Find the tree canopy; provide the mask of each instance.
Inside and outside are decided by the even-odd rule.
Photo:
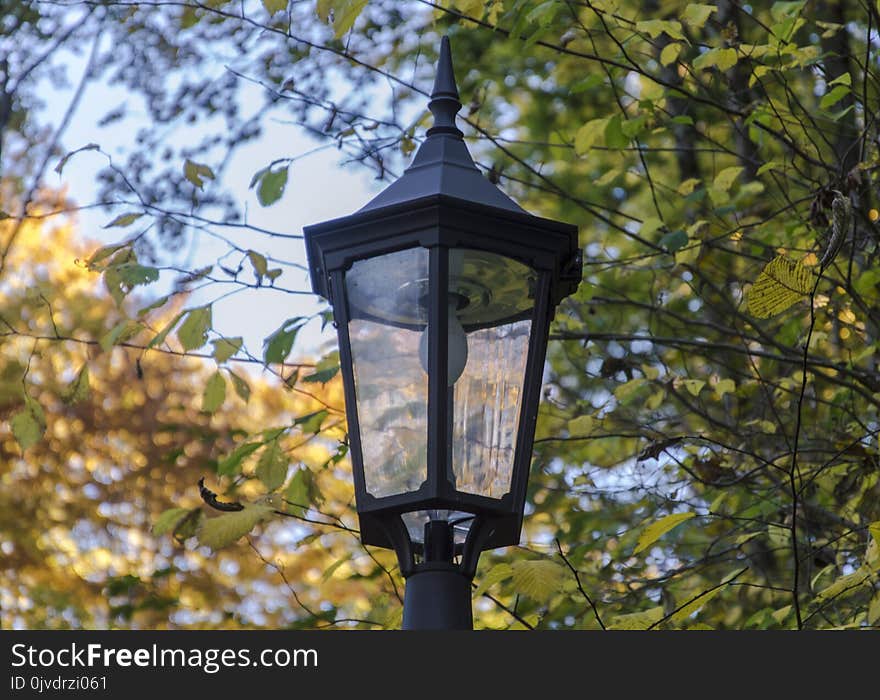
[[[474,590],[476,625],[494,628],[860,628],[878,625],[880,552],[878,189],[879,6],[868,0],[691,3],[684,0],[469,0],[401,2],[383,0],[19,3],[0,31],[16,39],[1,57],[2,201],[0,280],[2,555],[0,586],[4,623],[22,626],[391,626],[399,624],[401,582],[392,554],[358,544],[336,354],[306,357],[298,334],[331,321],[328,310],[292,312],[258,348],[215,330],[215,303],[228,293],[287,294],[295,310],[307,291],[301,265],[274,246],[301,247],[300,233],[250,225],[242,193],[223,186],[236,152],[279,120],[340,151],[340,168],[367,168],[383,181],[398,176],[430,122],[424,107],[441,34],[450,35],[464,109],[459,122],[486,176],[536,214],[578,224],[584,255],[584,283],[559,309],[553,324],[522,545],[483,555]],[[132,99],[94,116],[96,137],[87,144],[64,142],[68,113],[82,108],[80,86],[96,80],[122,85]],[[251,176],[259,204],[276,208],[307,174],[296,166],[303,154],[279,151]],[[92,202],[72,202],[49,181],[88,156],[104,159]],[[65,86],[65,52],[84,51],[82,82],[69,84],[69,110],[51,115],[42,107],[46,86]],[[96,205],[118,241],[84,248],[69,212]],[[224,248],[211,265],[189,267],[184,244],[198,232]],[[136,100],[147,116],[123,148],[110,151],[100,141],[129,118]]]

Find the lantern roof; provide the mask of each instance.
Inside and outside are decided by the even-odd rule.
[[[526,213],[520,206],[487,179],[476,166],[463,139],[463,135],[454,122],[461,107],[454,74],[449,39],[445,35],[442,39],[435,81],[428,106],[434,118],[433,126],[427,131],[427,137],[420,146],[411,164],[400,177],[358,211],[365,213],[433,196],[443,195],[475,204],[498,208],[518,213]]]

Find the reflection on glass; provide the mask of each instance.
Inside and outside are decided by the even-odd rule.
[[[455,544],[463,544],[474,520],[473,514],[458,511],[442,510],[428,510],[426,511],[415,511],[402,514],[402,518],[413,542],[424,543],[424,526],[430,520],[441,520],[446,521],[453,525],[454,540]]]
[[[419,302],[415,281],[428,278],[428,250],[421,248],[414,248],[355,263],[346,276],[346,290],[349,306],[349,326],[366,488],[373,496],[380,497],[417,490],[427,476],[427,404],[428,382],[419,360],[419,341],[426,322],[426,311]]]
[[[509,491],[518,426],[531,320],[523,320],[479,330],[468,334],[469,359],[464,372],[454,387],[454,403],[452,425],[452,462],[456,488],[460,491],[499,498]]]

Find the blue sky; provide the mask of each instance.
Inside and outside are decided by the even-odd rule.
[[[349,214],[364,204],[382,186],[367,169],[341,163],[343,155],[332,146],[316,150],[321,145],[296,125],[269,119],[260,138],[240,147],[217,183],[237,199],[250,224],[271,230],[300,235],[305,225]],[[99,81],[90,83],[61,141],[65,153],[94,142],[119,162],[136,147],[134,140],[138,126],[148,123],[148,116],[139,98],[125,90]],[[289,317],[309,314],[320,307],[315,296],[294,295],[263,289],[240,292],[214,305],[214,328],[223,335],[242,336],[251,352],[259,356],[263,339]],[[96,175],[107,162],[103,154],[87,150],[68,160],[61,177],[51,171],[45,180],[49,186],[64,187],[79,207],[97,201]],[[306,155],[292,164],[284,196],[272,206],[262,208],[249,185],[254,173],[278,158]],[[305,253],[303,241],[271,238],[252,233],[223,231],[240,246],[305,265]],[[122,207],[110,214],[98,209],[86,209],[78,214],[79,230],[83,238],[109,244],[131,236],[138,228],[103,228],[117,215],[134,209]],[[195,232],[195,238],[181,250],[174,264],[193,269],[213,263],[227,248],[207,235]],[[336,342],[331,328],[321,333],[318,323],[311,323],[299,336],[292,357],[314,354]],[[58,120],[66,109],[73,90],[51,90],[42,118],[46,121]],[[278,283],[293,289],[309,289],[306,275],[288,267]],[[103,128],[96,123],[111,107],[126,102],[128,116]],[[85,58],[72,56],[67,63],[69,80],[75,85],[81,74]],[[259,86],[246,86],[242,93],[242,104],[263,105]],[[189,306],[210,301],[227,289],[211,288],[189,300]],[[160,295],[163,282],[148,288],[150,294]],[[170,136],[177,144],[188,136],[182,132]],[[204,132],[206,125],[195,124],[194,130]]]

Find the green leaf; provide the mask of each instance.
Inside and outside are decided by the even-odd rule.
[[[664,616],[664,610],[663,606],[658,606],[648,610],[639,612],[620,615],[614,617],[609,625],[609,629],[614,630],[645,630],[661,620]]]
[[[784,255],[779,255],[766,265],[748,292],[747,307],[750,314],[756,318],[768,318],[784,311],[811,292],[815,282],[815,275],[800,262],[791,259]]]
[[[262,0],[262,4],[270,16],[287,9],[287,0]]]
[[[202,397],[202,412],[213,413],[222,405],[225,400],[226,394],[226,384],[225,377],[218,371],[213,373],[207,382]]]
[[[642,21],[636,23],[636,31],[649,35],[653,40],[662,34],[665,33],[674,39],[683,40],[685,39],[680,22],[676,20],[664,20],[655,19]]]
[[[615,149],[621,149],[626,148],[631,140],[627,137],[622,128],[622,119],[621,115],[616,115],[609,119],[605,127],[605,143],[608,148]]]
[[[228,370],[233,384],[233,387],[237,395],[246,403],[249,401],[251,391],[247,382],[240,376]]]
[[[255,274],[258,280],[267,274],[267,260],[263,255],[250,249],[247,254],[254,269]]]
[[[116,273],[123,284],[130,288],[151,283],[159,279],[159,270],[153,267],[145,266],[136,263],[123,263],[112,268]]]
[[[264,340],[264,360],[266,364],[283,363],[291,351],[297,334],[300,329],[305,323],[307,319],[300,317],[294,317],[287,320],[272,334]]]
[[[851,93],[851,88],[847,85],[836,85],[820,99],[819,105],[821,109],[826,110],[838,103],[842,99]]]
[[[683,46],[681,43],[674,42],[666,45],[661,52],[660,57],[660,61],[662,65],[666,66],[676,61],[682,50]]]
[[[207,335],[212,323],[212,310],[210,305],[190,310],[186,313],[186,318],[177,331],[177,337],[181,344],[185,350],[194,350],[203,346],[207,341]]]
[[[256,475],[268,491],[273,491],[283,484],[287,475],[289,460],[278,439],[276,438],[268,443],[260,457],[256,469]]]
[[[228,338],[224,337],[210,342],[214,347],[213,356],[217,363],[223,363],[238,352],[241,348],[243,344],[243,337],[238,337]]]
[[[204,189],[205,179],[215,179],[215,175],[213,171],[209,166],[191,161],[190,159],[186,159],[183,170],[185,178],[195,186],[200,189]]]
[[[713,5],[709,5],[693,3],[687,6],[682,16],[683,21],[693,28],[697,29],[701,29],[705,24],[712,13],[716,12],[717,8]]]
[[[171,299],[172,295],[171,294],[160,297],[150,304],[149,305],[138,310],[137,315],[138,318],[142,318],[152,311],[163,306]]]
[[[187,312],[184,311],[179,313],[168,322],[163,328],[147,345],[148,349],[161,344],[165,341],[168,335],[174,328],[180,320]]]
[[[115,244],[104,246],[96,250],[89,259],[87,264],[90,269],[97,269],[97,264],[113,255],[118,251],[128,247],[128,243],[123,243],[121,244]]]
[[[190,511],[190,509],[184,508],[172,508],[161,513],[152,526],[152,533],[157,536],[160,536],[175,529],[178,524]]]
[[[74,379],[65,389],[60,396],[65,404],[73,404],[84,400],[88,398],[90,393],[90,374],[88,365],[84,364],[80,369]]]
[[[89,143],[89,144],[68,153],[61,159],[54,169],[55,172],[61,175],[66,164],[72,156],[83,151],[92,150],[99,150],[100,146],[95,143]]]
[[[267,168],[259,173],[259,177],[256,181],[257,187],[257,196],[258,200],[262,206],[270,206],[279,200],[283,193],[287,183],[289,166],[286,165],[274,171]]]
[[[347,0],[334,13],[333,25],[335,36],[338,39],[348,32],[351,28],[363,9],[367,5],[367,0]]]
[[[129,213],[127,214],[119,215],[109,223],[102,228],[119,227],[127,227],[143,216],[143,213]]]
[[[542,604],[546,604],[560,590],[565,573],[565,569],[555,562],[547,559],[535,559],[533,560],[519,560],[512,563],[513,577],[513,585],[517,591]]]
[[[489,590],[492,586],[513,576],[514,571],[510,564],[502,562],[492,567],[482,578],[478,586],[472,596],[479,597]]]
[[[316,364],[314,373],[305,377],[300,380],[307,383],[320,383],[324,384],[332,379],[340,371],[339,360],[339,355],[338,351],[333,351],[323,358]]]
[[[15,413],[10,420],[10,423],[14,437],[18,443],[23,452],[41,440],[46,427],[45,418],[41,418],[42,411],[38,412],[33,409],[31,399],[24,408]]]
[[[589,121],[579,128],[576,134],[574,147],[576,155],[584,155],[597,144],[600,140],[604,139],[605,129],[609,118],[602,118]]]
[[[788,0],[790,1],[779,0],[771,5],[771,17],[778,22],[788,18],[793,18],[798,16],[802,11],[805,4],[805,0]]]
[[[294,474],[285,492],[284,497],[289,507],[299,508],[301,512],[308,510],[311,504],[312,480],[312,472],[308,469],[301,466]]]
[[[133,337],[142,331],[144,327],[139,323],[126,319],[118,323],[107,333],[100,338],[99,345],[104,352],[108,351],[114,346],[125,342]]]
[[[668,233],[661,238],[659,242],[669,253],[674,253],[688,244],[689,240],[687,233],[679,229]]]
[[[294,425],[299,425],[304,434],[316,434],[320,432],[323,421],[329,414],[327,410],[320,410],[295,419]]]
[[[683,513],[676,513],[665,516],[649,525],[643,530],[639,536],[633,555],[638,554],[646,549],[656,542],[662,536],[674,528],[687,520],[693,518],[696,514],[692,512],[687,512]]]
[[[693,62],[694,69],[699,70],[715,67],[722,71],[726,71],[736,65],[738,58],[736,50],[732,48],[727,48],[717,47],[707,51],[696,58]]]
[[[245,458],[260,448],[265,443],[261,442],[249,442],[238,445],[229,456],[219,462],[217,469],[218,476],[233,476],[241,472],[241,464]]]
[[[251,532],[255,526],[271,517],[274,510],[268,506],[257,504],[246,504],[241,511],[233,512],[206,519],[202,524],[197,534],[200,544],[215,550],[225,547]]]

